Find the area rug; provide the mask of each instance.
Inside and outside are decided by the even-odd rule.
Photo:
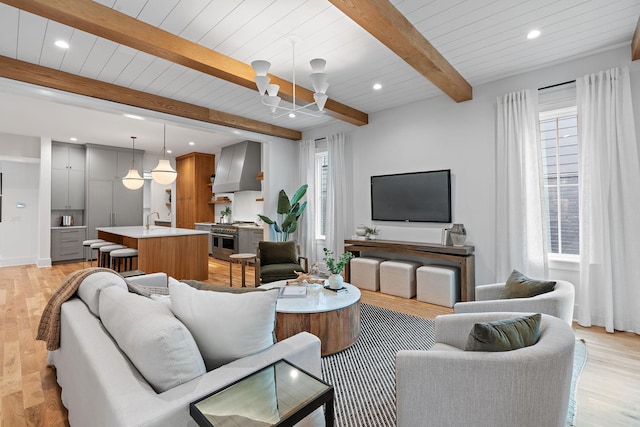
[[[567,419],[567,425],[571,427],[575,427],[576,401],[577,384],[581,373],[586,363],[587,355],[586,344],[584,340],[580,339],[576,341],[576,344],[574,354],[574,359],[573,372]]]
[[[374,427],[395,426],[395,386],[394,369],[396,352],[401,349],[428,350],[434,343],[434,321],[389,310],[366,304],[361,304],[361,334],[355,344],[342,352],[322,358],[323,379],[335,387],[335,426],[340,427]],[[574,368],[568,426],[572,426],[575,418],[575,404],[573,396],[578,376],[586,360],[584,347],[576,341],[576,356],[582,351],[581,361]]]

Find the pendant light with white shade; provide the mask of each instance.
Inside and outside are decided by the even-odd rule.
[[[177,172],[172,168],[168,159],[166,159],[166,125],[164,125],[163,157],[164,158],[160,159],[158,165],[151,171],[151,175],[154,181],[159,184],[164,185],[168,185],[174,182],[177,177]]]
[[[126,176],[122,178],[123,185],[127,188],[132,190],[136,190],[140,188],[144,185],[144,179],[140,175],[138,171],[135,167],[135,141],[136,137],[132,135],[132,163],[131,168]]]

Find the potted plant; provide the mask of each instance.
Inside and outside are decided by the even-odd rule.
[[[229,223],[230,221],[230,217],[232,213],[230,206],[228,206],[223,210],[221,211],[222,221],[220,222],[225,223]]]
[[[372,226],[370,227],[365,227],[365,232],[368,239],[373,240],[374,240],[379,233],[379,231],[376,226]]]
[[[343,278],[341,274],[344,269],[346,265],[353,256],[351,252],[347,251],[340,256],[337,261],[333,256],[333,252],[327,248],[323,248],[324,256],[323,260],[326,264],[327,268],[331,273],[328,280],[330,288],[335,289],[339,289],[343,287]]]
[[[307,205],[306,201],[300,204],[300,201],[307,191],[308,185],[304,184],[295,192],[290,201],[284,189],[280,190],[279,194],[277,210],[278,218],[280,221],[280,225],[275,221],[264,215],[257,215],[266,223],[273,226],[276,233],[276,241],[287,241],[297,228],[297,222]]]

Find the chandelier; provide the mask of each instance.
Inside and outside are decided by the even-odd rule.
[[[168,159],[166,159],[166,125],[163,125],[163,158],[159,160],[158,165],[151,171],[151,175],[154,181],[159,184],[163,185],[167,185],[171,184],[175,180],[177,176],[177,172],[173,169]]]
[[[292,46],[292,70],[293,74],[292,83],[292,108],[281,106],[280,103],[282,99],[278,95],[280,86],[276,84],[270,84],[270,78],[267,74],[271,65],[267,60],[257,60],[250,63],[256,74],[254,81],[261,96],[262,103],[270,108],[274,118],[278,118],[287,115],[292,118],[295,118],[297,113],[301,113],[315,117],[321,117],[328,97],[326,93],[329,86],[327,74],[323,73],[326,63],[324,59],[317,58],[310,61],[311,68],[312,72],[309,76],[315,93],[313,95],[315,102],[302,106],[296,106],[296,82],[295,59],[295,45],[297,40],[294,36],[288,38]],[[317,110],[309,108],[315,105]]]

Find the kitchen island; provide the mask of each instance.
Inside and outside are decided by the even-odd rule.
[[[199,230],[172,228],[158,226],[147,229],[143,226],[127,226],[125,227],[105,227],[95,228],[98,232],[98,238],[137,249],[138,253],[138,269],[146,273],[163,272],[179,280],[187,279],[208,280],[208,232]]]

